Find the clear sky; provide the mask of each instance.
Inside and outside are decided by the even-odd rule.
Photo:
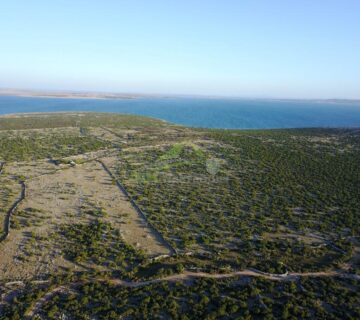
[[[248,97],[331,98],[360,98],[360,0],[134,0],[0,0],[0,87],[13,88],[106,91],[144,93],[160,93],[216,95]]]

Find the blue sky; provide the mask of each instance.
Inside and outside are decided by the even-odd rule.
[[[0,0],[0,87],[15,88],[71,90],[88,90],[145,93],[192,94],[249,97],[315,98],[360,98],[360,0],[302,0],[298,1],[282,0],[130,0],[59,0],[55,1],[25,0]]]

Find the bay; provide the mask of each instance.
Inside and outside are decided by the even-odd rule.
[[[117,99],[76,99],[6,96],[0,96],[0,114],[39,112],[82,111],[123,113],[148,116],[161,119],[178,124],[195,127],[242,129],[293,128],[312,127],[349,127],[360,126],[360,103],[292,100],[270,100],[190,98],[151,98]]]

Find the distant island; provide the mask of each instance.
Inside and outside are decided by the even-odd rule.
[[[204,95],[168,94],[154,94],[132,93],[106,92],[87,91],[47,90],[10,89],[0,88],[0,96],[34,97],[39,98],[51,98],[74,99],[99,99],[103,100],[106,99],[125,99],[148,98],[152,97],[157,98],[168,98],[172,97],[181,98],[179,97],[188,98],[227,99],[253,100],[274,101],[287,101],[294,102],[298,101],[305,102],[334,103],[347,103],[360,104],[360,99],[333,98],[325,99],[282,98],[256,98],[232,97]]]
[[[73,91],[53,91],[31,90],[4,89],[0,89],[0,96],[8,96],[31,97],[35,97],[54,98],[77,99],[132,99],[140,96],[139,95],[135,95],[115,93],[87,92]]]

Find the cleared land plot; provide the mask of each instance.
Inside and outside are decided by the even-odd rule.
[[[120,191],[98,162],[90,162],[85,164],[56,171],[50,174],[41,175],[27,181],[27,198],[22,202],[12,220],[12,230],[9,238],[0,244],[0,249],[2,253],[2,258],[0,262],[0,272],[2,279],[10,278],[14,279],[29,278],[62,267],[75,268],[73,264],[64,260],[61,241],[56,235],[61,225],[70,225],[78,223],[85,223],[95,219],[94,212],[101,212],[101,220],[111,223],[112,227],[119,230],[126,242],[143,251],[150,256],[154,256],[171,253],[156,237],[143,219],[133,208],[128,200]]]

